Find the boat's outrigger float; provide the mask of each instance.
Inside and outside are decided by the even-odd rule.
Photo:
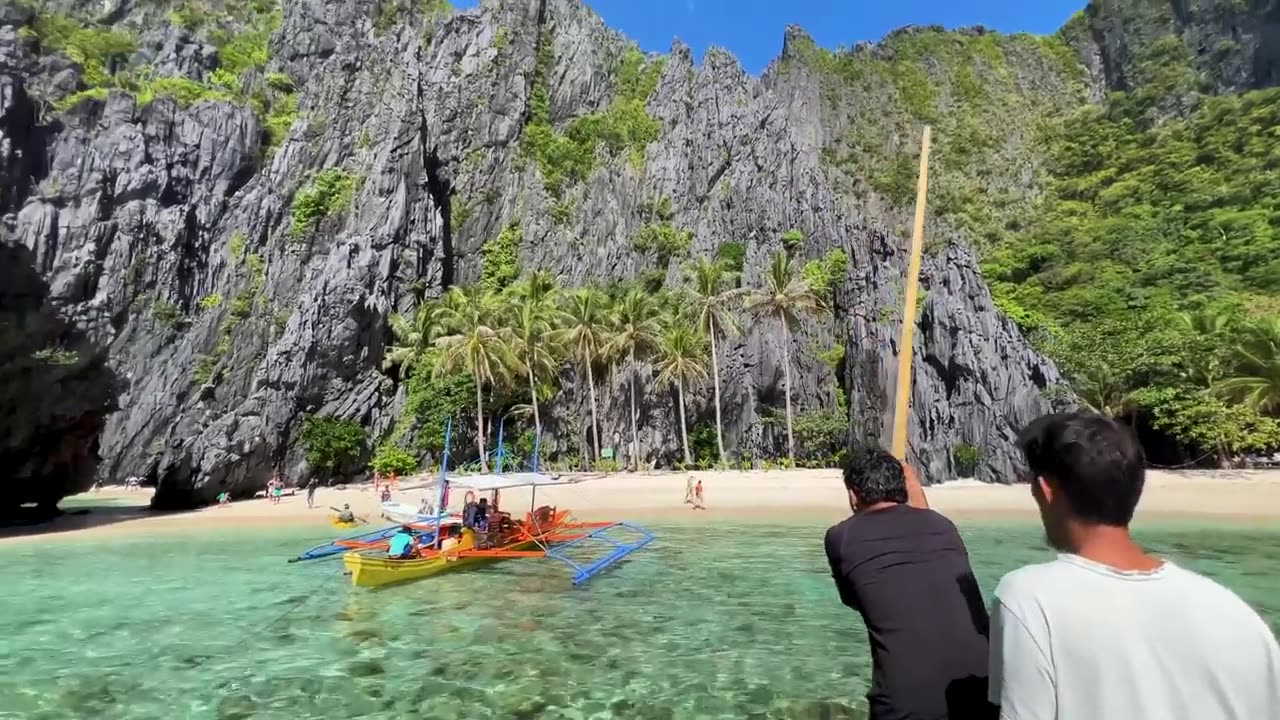
[[[567,511],[536,504],[538,487],[573,484],[568,480],[537,472],[537,447],[534,451],[534,472],[502,474],[502,430],[500,426],[495,474],[449,478],[447,467],[451,422],[446,422],[445,452],[439,479],[435,484],[440,513],[432,518],[419,517],[407,526],[416,532],[417,548],[409,558],[390,558],[387,553],[390,538],[402,529],[399,525],[336,540],[308,550],[290,562],[331,557],[341,554],[355,586],[375,587],[412,581],[467,568],[515,558],[550,558],[569,567],[573,585],[582,584],[652,542],[655,536],[643,527],[625,522],[579,522]],[[448,515],[449,493],[454,488],[466,490],[469,500],[476,494],[489,493],[493,514],[483,523],[473,523],[473,511]],[[526,487],[531,488],[530,510],[520,521],[497,509],[500,490]]]

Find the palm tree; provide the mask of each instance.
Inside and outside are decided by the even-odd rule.
[[[653,295],[633,287],[626,291],[615,307],[612,316],[612,335],[607,346],[606,354],[618,358],[627,357],[630,380],[630,423],[632,439],[631,460],[634,464],[633,469],[639,469],[640,455],[636,424],[637,418],[636,382],[639,369],[639,360],[647,356],[655,347],[662,330],[659,312],[659,304]]]
[[[1280,316],[1259,321],[1246,328],[1244,340],[1233,352],[1232,377],[1216,384],[1215,389],[1222,396],[1242,403],[1260,413],[1274,413],[1280,410]]]
[[[676,384],[682,444],[685,464],[690,466],[693,461],[689,447],[685,413],[684,386],[703,381],[707,378],[706,358],[707,354],[706,337],[689,318],[676,316],[668,320],[658,345],[658,358],[655,368],[659,382]]]
[[[790,327],[798,322],[801,315],[816,313],[823,308],[823,304],[804,279],[792,270],[791,262],[786,253],[781,251],[774,254],[769,270],[764,277],[761,287],[755,289],[747,298],[745,304],[746,309],[756,315],[757,322],[776,317],[781,324],[786,408],[788,455],[793,466],[795,459],[791,394],[790,356]]]
[[[723,259],[698,258],[688,269],[688,279],[693,294],[694,310],[697,326],[709,340],[711,364],[713,374],[717,448],[721,465],[727,462],[723,439],[721,411],[720,380],[718,364],[717,338],[721,333],[728,334],[737,332],[740,328],[730,309],[746,292],[740,288],[725,288],[735,275]]]
[[[1187,354],[1185,376],[1199,387],[1212,388],[1222,377],[1223,354],[1218,350],[1225,344],[1223,341],[1232,324],[1231,315],[1210,310],[1203,310],[1195,313],[1178,313],[1177,324],[1182,331],[1191,335],[1197,343],[1196,350]]]
[[[580,376],[585,372],[590,399],[592,440],[596,460],[600,458],[600,446],[597,413],[597,400],[593,369],[604,357],[610,334],[608,323],[610,313],[609,298],[597,288],[585,287],[574,291],[567,299],[564,326],[557,332],[556,339],[576,365]]]
[[[513,351],[528,379],[532,411],[535,427],[535,437],[541,436],[542,430],[538,400],[538,376],[553,373],[556,366],[553,340],[555,331],[560,323],[563,315],[557,304],[558,290],[551,275],[545,272],[534,272],[510,288],[506,312],[514,340]]]
[[[1094,410],[1108,417],[1116,417],[1123,414],[1130,408],[1131,394],[1123,379],[1115,374],[1105,362],[1090,365],[1073,376],[1074,383],[1082,399]]]
[[[452,330],[441,323],[448,318],[455,316],[460,307],[459,303],[466,301],[466,294],[447,292],[439,298],[421,303],[416,309],[411,319],[395,312],[387,318],[396,344],[389,346],[383,362],[383,370],[396,367],[401,378],[407,377],[417,364],[427,361],[433,340]]]
[[[495,324],[495,308],[493,299],[477,287],[465,291],[456,287],[449,289],[436,306],[434,322],[446,333],[435,340],[435,345],[440,351],[437,370],[441,372],[469,372],[476,385],[477,423],[476,441],[479,452],[482,472],[488,472],[484,432],[483,389],[485,385],[493,386],[506,377],[511,369],[520,365],[511,351],[510,333]]]

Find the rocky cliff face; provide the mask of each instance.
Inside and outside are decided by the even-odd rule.
[[[117,64],[209,87],[228,54],[197,21],[178,21],[149,2],[7,4],[0,13],[0,206],[7,234],[30,251],[56,305],[109,354],[128,386],[102,432],[103,480],[144,473],[158,484],[157,505],[176,507],[206,502],[223,488],[242,495],[262,487],[277,466],[295,477],[305,470],[296,432],[308,412],[342,416],[383,434],[398,419],[404,395],[378,370],[388,341],[387,314],[479,277],[483,246],[507,227],[519,227],[519,268],[550,270],[569,285],[637,277],[655,269],[675,284],[682,259],[660,263],[631,241],[663,198],[670,202],[670,223],[692,232],[691,255],[709,254],[727,240],[745,244],[744,285],[754,285],[788,228],[803,231],[802,259],[842,247],[851,259],[835,290],[835,318],[816,319],[792,337],[795,402],[800,411],[834,407],[837,392],[848,397],[853,432],[887,439],[905,258],[904,207],[866,179],[877,173],[865,154],[832,161],[834,149],[864,127],[850,118],[892,115],[911,91],[900,81],[831,93],[839,71],[805,56],[803,34],[791,31],[783,56],[761,77],[748,76],[728,53],[712,49],[699,65],[678,43],[667,58],[643,61],[657,81],[641,102],[658,133],[613,153],[602,143],[587,172],[550,187],[547,168],[521,148],[543,87],[552,133],[590,112],[606,112],[626,90],[617,75],[633,46],[574,0],[487,0],[472,12],[440,12],[435,3],[286,0],[270,34],[269,59],[241,75],[241,87],[272,87],[248,101],[232,92],[188,98],[134,87],[83,94],[88,63],[53,51],[29,30],[53,12],[134,32],[139,41]],[[953,477],[951,449],[962,442],[981,448],[980,479],[1012,482],[1015,430],[1062,395],[1059,375],[994,307],[956,222],[931,221],[915,352],[911,453],[928,481]],[[761,420],[763,409],[781,405],[781,350],[775,329],[761,323],[721,348],[726,444],[746,458],[777,451],[779,439]],[[643,398],[641,446],[647,464],[674,460],[679,430],[666,389],[650,387]],[[1036,167],[1025,158],[1030,137],[1004,137],[987,152],[1019,165],[970,180],[975,188],[1003,188],[1027,203],[1035,197]],[[547,413],[546,454],[576,452],[583,442],[583,400],[570,378]],[[606,444],[625,446],[625,378],[615,377],[600,399]],[[352,201],[297,226],[297,203],[328,182]],[[1037,85],[1005,73],[1010,93],[1025,103],[1058,92],[1065,78]],[[874,129],[900,148],[917,142],[918,122],[896,110],[901,121]],[[1050,72],[1074,78],[1068,103],[1099,91],[1069,63]],[[1024,52],[1047,68],[1052,52],[995,44],[998,53]],[[892,48],[857,50],[890,73]],[[818,356],[836,343],[845,347],[843,364],[834,370]],[[709,391],[693,397],[690,411],[710,419]],[[952,148],[940,140],[942,167]]]
[[[18,512],[22,505],[35,504],[37,513],[52,513],[61,498],[88,489],[93,484],[98,463],[99,439],[108,413],[115,409],[116,377],[106,366],[106,356],[46,303],[48,290],[34,266],[31,253],[25,248],[0,242],[0,416],[6,418],[0,428],[0,466],[6,468],[0,480],[0,520]]]

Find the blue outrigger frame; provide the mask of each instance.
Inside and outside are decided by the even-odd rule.
[[[616,522],[605,526],[594,529],[582,536],[566,542],[544,546],[545,556],[566,564],[572,572],[572,584],[576,586],[584,583],[653,541],[656,535],[642,527],[628,522]],[[584,544],[589,541],[598,541],[607,543],[613,546],[605,555],[589,561],[577,561],[565,551]],[[495,474],[501,475],[503,456],[503,434],[505,418],[500,423]],[[629,542],[612,537],[609,533],[620,528],[638,534],[638,539]],[[532,472],[538,474],[540,437],[535,436],[533,455]],[[530,511],[535,510],[537,485],[531,485]]]

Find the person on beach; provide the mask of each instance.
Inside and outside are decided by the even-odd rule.
[[[705,510],[705,505],[703,495],[703,485],[700,479],[696,483],[694,489],[693,509],[698,510]]]
[[[1079,412],[1043,416],[1023,430],[1018,440],[1049,545],[1061,552],[1056,560],[1015,570],[1000,580],[991,609],[990,700],[999,703],[1004,720],[1050,720],[1082,718],[1141,720],[1245,720],[1280,717],[1280,649],[1265,621],[1234,593],[1211,580],[1144,551],[1132,538],[1128,529],[1145,483],[1145,457],[1133,433],[1120,423],[1097,414]]]
[[[870,720],[984,720],[996,718],[996,709],[987,702],[988,616],[961,537],[951,521],[930,509],[915,474],[889,453],[875,446],[852,448],[841,463],[852,516],[827,530],[824,546],[840,601],[860,613],[866,627],[873,663],[872,684],[867,696]]]
[[[309,481],[306,487],[306,501],[309,509],[314,508],[314,499],[318,486],[318,480],[316,477],[312,477]]]
[[[695,483],[694,476],[688,475],[686,479],[686,486],[685,491],[684,504],[693,505],[694,481]]]
[[[219,507],[223,507],[230,504],[230,497],[228,492],[224,491],[217,495],[217,502]]]
[[[384,485],[381,492],[380,498],[380,502],[385,503],[391,501],[392,497],[391,489],[389,485]]]

